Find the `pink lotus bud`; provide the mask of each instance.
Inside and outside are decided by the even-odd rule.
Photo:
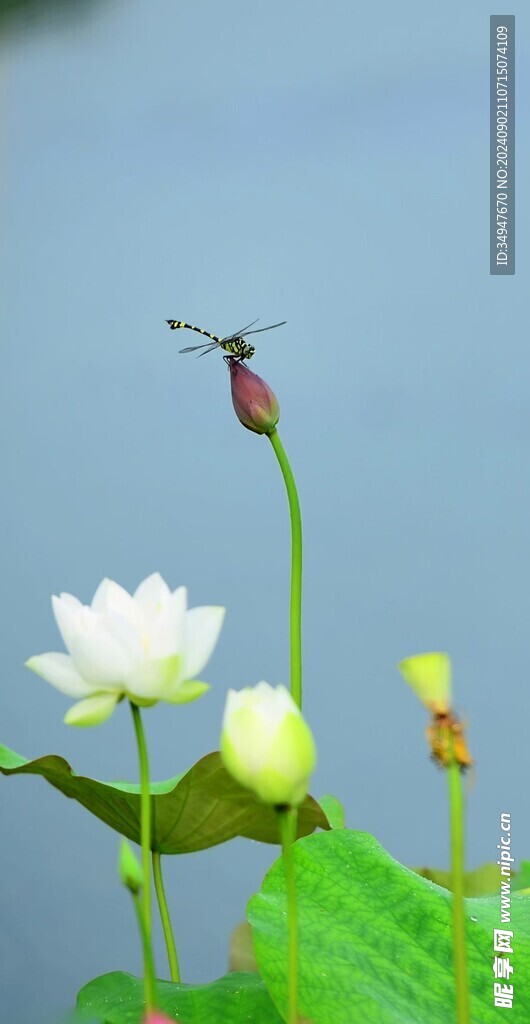
[[[233,405],[237,416],[243,426],[254,432],[261,434],[268,434],[273,430],[279,419],[280,413],[278,401],[272,390],[261,378],[251,371],[237,359],[231,358],[229,364]]]
[[[175,1024],[175,1019],[168,1018],[168,1017],[157,1011],[151,1011],[145,1019],[145,1024]]]

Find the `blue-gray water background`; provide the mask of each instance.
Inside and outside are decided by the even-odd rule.
[[[519,187],[517,276],[488,276],[488,12],[482,2],[383,3],[371,12],[342,0],[324,4],[111,0],[90,6],[86,17],[15,32],[3,41],[2,214],[6,252],[2,404],[3,667],[0,694],[0,740],[27,756],[61,752],[79,772],[110,779],[138,777],[130,718],[124,705],[104,727],[79,732],[61,724],[69,701],[22,667],[28,655],[61,648],[49,596],[66,589],[88,602],[105,574],[131,588],[157,568],[173,587],[186,582],[192,604],[223,603],[228,609],[225,630],[206,674],[212,693],[190,708],[159,706],[145,715],[155,778],[170,777],[216,746],[227,687],[288,680],[288,519],[283,485],[268,442],[241,429],[231,409],[228,376],[218,352],[199,362],[176,351],[194,339],[169,333],[164,318],[183,318],[224,335],[260,315],[264,324],[286,318],[288,326],[261,337],[252,367],[272,384],[281,401],[281,433],[297,475],[305,525],[305,710],[318,741],[319,763],[312,790],[342,797],[350,826],[371,832],[403,863],[448,866],[445,778],[430,765],[423,733],[427,716],[395,671],[400,657],[428,649],[446,649],[453,657],[457,704],[466,718],[477,767],[469,795],[468,865],[497,859],[499,811],[512,812],[515,856],[530,855],[526,789],[529,699],[530,433],[528,317],[528,190]],[[39,1024],[70,1005],[83,982],[110,969],[142,970],[130,903],[116,880],[117,835],[37,778],[1,779],[1,1003],[7,1021]],[[239,841],[166,865],[167,885],[186,980],[206,981],[226,971],[228,937],[276,851]],[[514,2],[518,39],[519,167],[528,163],[528,8]]]

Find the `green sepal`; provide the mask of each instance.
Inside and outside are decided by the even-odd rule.
[[[184,681],[175,691],[175,695],[169,695],[164,699],[168,702],[174,704],[182,704],[189,703],[197,699],[210,689],[210,684],[196,680],[192,681]]]

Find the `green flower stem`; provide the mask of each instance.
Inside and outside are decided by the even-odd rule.
[[[298,1020],[298,930],[296,890],[292,847],[296,834],[297,810],[289,808],[277,808],[279,823],[285,872],[287,899],[288,933],[288,1009],[287,1024],[297,1024]]]
[[[153,851],[152,856],[153,874],[160,915],[166,946],[170,972],[171,981],[176,982],[181,982],[177,952],[164,887],[161,864],[161,854],[157,851]]]
[[[457,1024],[469,1024],[469,1005],[467,959],[465,931],[464,874],[464,806],[462,788],[462,773],[456,759],[452,755],[448,770],[450,821],[451,862],[453,926],[453,947],[456,995],[456,1016]],[[450,747],[452,753],[452,735],[450,735]]]
[[[144,915],[140,896],[132,894],[133,901],[136,913],[141,938],[143,954],[145,977],[152,979],[152,993],[150,1006],[147,1002],[147,981],[146,984],[146,1009],[152,1008],[154,1001],[154,986],[155,972],[151,942],[148,937],[145,926]]]
[[[290,668],[291,676],[290,683],[291,695],[300,709],[302,704],[302,653],[301,630],[302,594],[302,526],[299,500],[295,481],[290,464],[276,429],[274,428],[268,435],[279,463],[286,486],[291,522],[291,584],[290,607]]]
[[[150,865],[151,831],[151,799],[149,785],[149,768],[147,748],[140,710],[138,706],[130,702],[137,742],[140,771],[141,797],[141,841],[143,882],[141,892],[142,897],[141,910],[145,935],[144,946],[144,971],[146,1011],[152,1009],[155,1004],[155,974],[153,966],[153,961],[151,939],[151,888]],[[145,955],[145,948],[150,949],[150,956]]]

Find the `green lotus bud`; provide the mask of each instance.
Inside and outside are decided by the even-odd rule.
[[[120,846],[119,860],[118,865],[120,878],[123,883],[130,891],[134,895],[138,895],[143,883],[143,875],[141,866],[131,848],[125,839],[122,839]]]
[[[261,682],[254,687],[239,691],[229,690],[226,701],[220,745],[222,759],[227,769],[240,784],[250,789],[265,803],[276,806],[298,806],[307,795],[309,779],[316,762],[316,751],[312,734],[299,709],[284,686],[271,687],[267,682]]]
[[[406,681],[421,701],[431,712],[439,714],[447,713],[451,707],[452,700],[451,689],[451,664],[449,656],[445,653],[439,652],[431,652],[412,656],[402,660],[398,665],[399,670]]]

